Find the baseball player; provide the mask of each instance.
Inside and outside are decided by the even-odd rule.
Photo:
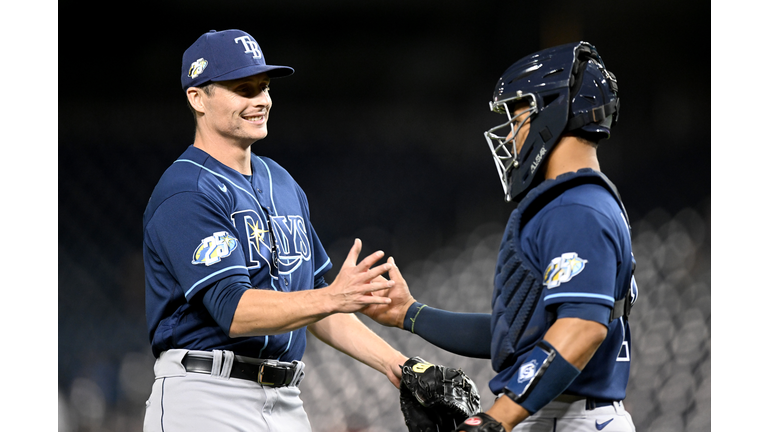
[[[157,358],[154,370],[156,378],[145,410],[144,431],[311,431],[299,394],[307,329],[324,342],[379,371],[398,388],[403,364],[408,360],[360,322],[352,313],[370,304],[388,304],[389,298],[368,295],[394,284],[379,277],[391,267],[389,263],[375,265],[384,256],[381,250],[357,262],[362,243],[356,239],[335,280],[328,285],[323,276],[332,265],[311,223],[307,197],[288,172],[272,160],[251,153],[251,144],[266,137],[272,101],[269,91],[270,79],[292,75],[292,67],[267,65],[262,49],[252,36],[238,29],[204,33],[183,53],[181,84],[196,121],[195,140],[165,172],[150,197],[143,219],[147,320],[152,351]]]
[[[626,432],[635,430],[630,414],[623,407],[631,357],[631,342],[628,314],[637,295],[629,222],[616,188],[601,172],[596,152],[598,141],[608,138],[620,110],[616,77],[608,71],[593,45],[583,42],[549,48],[525,57],[511,65],[498,80],[490,105],[492,111],[505,116],[505,122],[484,133],[499,173],[506,200],[518,203],[505,228],[495,273],[491,314],[454,313],[417,303],[396,267],[388,273],[398,284],[385,293],[393,303],[369,306],[364,312],[382,324],[403,328],[442,348],[462,355],[490,359],[496,375],[488,385],[497,398],[489,409],[466,419],[456,431],[581,431]]]

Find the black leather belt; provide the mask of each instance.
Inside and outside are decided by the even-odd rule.
[[[584,401],[586,410],[593,410],[600,407],[612,406],[615,401],[611,400],[598,399],[592,398],[587,398],[582,396],[565,394],[562,394],[554,399],[554,401],[568,403],[576,403],[574,402]]]
[[[265,386],[280,387],[289,385],[293,380],[296,369],[296,365],[292,363],[280,362],[276,360],[265,360],[239,356],[235,356],[229,377],[253,381]],[[187,372],[211,374],[213,362],[213,358],[209,357],[192,354],[187,354],[181,361]]]

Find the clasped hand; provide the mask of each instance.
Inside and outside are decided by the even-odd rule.
[[[392,301],[386,296],[372,294],[392,287],[396,283],[381,276],[392,268],[392,264],[387,263],[374,267],[374,264],[384,256],[383,251],[378,251],[368,256],[358,263],[356,263],[362,248],[361,240],[356,239],[335,280],[325,290],[330,300],[329,313],[351,313],[356,312],[370,305],[384,305]]]

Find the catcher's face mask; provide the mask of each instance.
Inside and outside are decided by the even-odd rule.
[[[538,112],[535,97],[531,94],[518,93],[516,97],[490,103],[491,111],[506,115],[507,121],[486,131],[484,135],[490,149],[501,181],[505,196],[509,196],[512,180],[511,171],[520,167],[520,161],[518,149],[523,143],[519,147],[517,137],[521,128],[532,115]],[[527,108],[520,110],[521,102],[527,102]],[[508,129],[509,133],[499,136]],[[518,107],[517,114],[515,114],[515,107]]]

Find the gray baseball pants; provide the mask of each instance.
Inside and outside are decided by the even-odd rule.
[[[154,365],[155,379],[150,396],[147,401],[144,422],[144,432],[210,431],[225,432],[245,431],[252,432],[311,432],[311,427],[300,396],[299,384],[304,373],[299,374],[292,385],[281,387],[268,387],[246,379],[229,378],[233,354],[228,351],[213,351],[214,364],[220,365],[220,371],[216,375],[187,372],[181,362],[188,350],[169,350],[161,354]],[[303,362],[298,366],[303,368]]]
[[[511,432],[636,432],[631,416],[624,408],[623,403],[615,402],[611,405],[588,410],[584,399],[572,403],[553,401],[548,404],[514,428]]]

